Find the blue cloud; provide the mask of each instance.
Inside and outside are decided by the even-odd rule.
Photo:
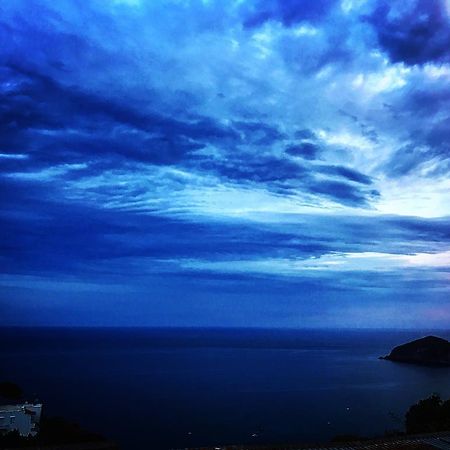
[[[367,185],[371,185],[373,182],[372,178],[354,169],[349,168],[344,166],[321,166],[318,170],[323,173],[333,175],[358,183]]]
[[[27,309],[37,315],[23,320],[55,323],[63,314],[44,299],[58,292],[67,311],[82,311],[88,300],[99,313],[97,318],[74,314],[80,324],[109,317],[108,323],[119,323],[122,311],[146,312],[129,320],[130,325],[151,316],[161,325],[168,318],[189,324],[243,324],[251,311],[259,311],[257,324],[272,325],[263,312],[291,327],[300,313],[309,325],[343,325],[336,319],[357,308],[378,308],[404,297],[402,309],[426,296],[431,306],[441,302],[448,290],[445,266],[450,239],[448,188],[449,159],[448,24],[444,2],[426,2],[254,1],[237,4],[226,0],[177,2],[91,2],[81,8],[77,2],[37,2],[6,2],[0,6],[0,176],[1,308],[8,306],[9,321],[19,320]],[[126,299],[108,308],[107,298],[114,284]],[[41,301],[52,318],[36,310]],[[246,304],[241,313],[234,307],[236,299]],[[191,295],[183,302],[176,300],[187,291]],[[218,308],[209,307],[213,292]]]
[[[293,156],[297,156],[301,157],[305,159],[313,160],[317,158],[320,152],[320,147],[313,143],[309,142],[302,142],[295,145],[291,145],[286,148],[287,153]]]
[[[325,0],[318,2],[307,0],[270,0],[268,1],[257,1],[246,7],[247,11],[247,15],[244,21],[245,27],[257,27],[270,20],[281,21],[286,27],[301,22],[316,22],[324,19],[330,12],[337,2],[336,0]]]
[[[448,62],[450,57],[450,26],[444,0],[416,0],[409,2],[376,2],[377,7],[368,19],[375,29],[380,47],[387,53],[393,62],[402,62],[408,65],[423,64],[430,62]]]

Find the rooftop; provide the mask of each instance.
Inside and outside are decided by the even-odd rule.
[[[353,442],[339,443],[306,444],[254,445],[231,445],[211,447],[202,447],[194,449],[186,449],[189,450],[376,450],[380,449],[389,450],[433,450],[437,449],[444,450],[450,450],[450,431],[439,433],[414,435]]]
[[[16,403],[18,404],[14,404],[0,405],[0,412],[13,411],[19,411],[23,409],[25,407],[38,407],[42,406],[42,404],[24,403]]]

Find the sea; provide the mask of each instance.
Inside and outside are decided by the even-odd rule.
[[[405,412],[411,404],[436,392],[444,398],[450,398],[450,368],[424,367],[381,360],[378,356],[387,354],[395,346],[429,334],[450,338],[450,330],[356,330],[216,329],[70,328],[2,328],[0,332],[0,380],[13,381],[20,385],[30,398],[40,398],[47,416],[61,416],[117,442],[123,450],[167,449],[234,444],[274,444],[325,441],[339,435],[377,436],[394,429],[402,429]]]

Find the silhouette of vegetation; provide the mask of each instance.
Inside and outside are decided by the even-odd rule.
[[[69,422],[60,417],[43,417],[40,423],[39,431],[37,435],[33,437],[25,437],[20,435],[18,431],[13,431],[4,434],[0,434],[0,448],[34,447],[40,445],[56,445],[82,443],[88,443],[105,441],[104,437],[98,434],[89,432],[83,429],[77,424]]]
[[[331,442],[336,443],[354,442],[358,442],[362,441],[367,440],[367,438],[357,435],[348,434],[344,434],[342,435],[338,435],[334,436],[331,440]]]
[[[450,431],[450,399],[444,402],[438,394],[434,394],[429,397],[418,402],[410,407],[405,416],[405,425],[407,433],[426,433],[444,431]]]
[[[23,397],[23,392],[21,388],[16,384],[8,381],[3,381],[5,382],[0,382],[0,397],[2,397],[9,400],[19,400]]]
[[[444,401],[438,394],[434,394],[429,397],[421,400],[409,408],[405,415],[405,431],[397,430],[387,430],[384,434],[384,438],[400,437],[409,434],[431,433],[447,431],[450,431],[450,399]],[[368,437],[348,434],[350,435],[338,435],[332,438],[330,442],[337,443],[363,441],[368,440]]]
[[[87,442],[101,441],[105,439],[97,434],[89,432],[81,428],[78,424],[66,421],[63,417],[52,417],[50,418],[44,418],[41,421],[40,428],[37,438],[38,436],[39,441],[48,444],[55,444]]]
[[[17,430],[14,430],[4,434],[0,434],[0,449],[6,448],[10,448],[30,446],[31,444],[28,439],[21,436]]]

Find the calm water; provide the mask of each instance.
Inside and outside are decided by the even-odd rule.
[[[0,379],[16,380],[28,393],[37,393],[44,402],[47,414],[62,415],[119,442],[124,449],[159,449],[200,445],[255,442],[283,442],[309,440],[325,440],[337,434],[352,433],[370,435],[401,426],[401,419],[407,407],[418,399],[435,392],[450,397],[450,369],[418,367],[378,360],[377,356],[385,354],[394,346],[426,334],[436,334],[449,339],[450,332],[414,331],[352,331],[184,330],[118,329],[2,329],[0,333]]]

